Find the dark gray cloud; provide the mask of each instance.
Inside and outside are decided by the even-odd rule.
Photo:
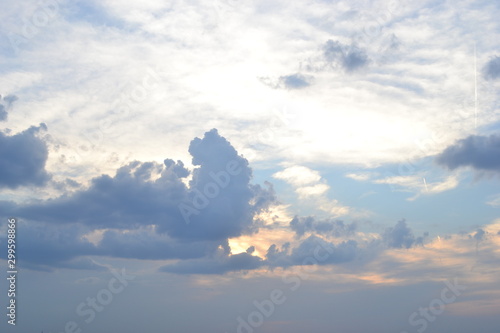
[[[89,255],[95,253],[95,247],[86,240],[81,238],[82,227],[77,225],[52,227],[42,223],[31,223],[22,220],[18,220],[17,225],[16,252],[18,257],[23,259],[18,262],[19,267],[45,271],[51,271],[57,267],[61,267],[75,269],[85,269],[102,270],[104,268],[84,258],[80,258],[81,254]],[[6,246],[7,238],[5,234],[0,237],[0,246]]]
[[[222,242],[206,241],[181,242],[165,235],[161,235],[151,230],[130,230],[126,233],[116,230],[105,230],[102,238],[95,244],[88,239],[92,229],[79,224],[54,225],[49,223],[21,221],[18,225],[18,242],[17,251],[22,260],[19,265],[26,268],[45,271],[50,271],[56,268],[91,269],[103,269],[98,265],[91,265],[92,261],[85,256],[104,256],[117,258],[153,260],[202,258],[217,252]],[[3,235],[0,239],[0,246],[5,246],[7,238]]]
[[[452,145],[448,147],[440,154],[436,158],[436,162],[440,165],[444,166],[452,170],[461,167],[469,166],[474,168],[474,169],[486,171],[500,171],[500,136],[497,135],[483,136],[472,135],[464,139],[459,140]]]
[[[141,226],[155,225],[159,233],[166,233],[175,239],[208,240],[221,240],[254,231],[253,216],[259,211],[266,208],[275,198],[272,187],[265,188],[250,184],[251,172],[247,160],[238,155],[236,151],[227,140],[220,136],[215,129],[206,133],[203,139],[196,138],[191,143],[189,150],[193,157],[193,165],[200,166],[193,171],[193,176],[188,189],[182,180],[190,174],[180,161],[166,160],[161,164],[150,162],[132,162],[118,169],[114,177],[103,175],[92,179],[90,186],[71,195],[28,205],[19,206],[10,214],[28,219],[53,223],[80,223],[97,228],[135,229]]]
[[[223,274],[228,272],[250,270],[257,269],[263,265],[263,260],[257,256],[253,256],[248,252],[232,255],[222,256],[218,257],[180,261],[174,264],[167,265],[160,268],[160,271],[179,274]]]
[[[10,135],[0,132],[0,187],[16,188],[20,186],[29,186],[27,185],[42,186],[51,178],[45,169],[45,165],[48,157],[48,149],[46,143],[36,135],[40,132],[47,130],[46,125],[42,123],[39,127],[33,126],[20,133],[14,135]]]
[[[290,247],[290,243],[286,242],[280,250],[276,244],[272,244],[269,248],[266,254],[266,258],[267,262],[270,267],[288,267],[292,265],[291,261],[289,257]]]
[[[328,40],[323,47],[323,55],[326,61],[332,65],[340,65],[344,70],[348,72],[352,72],[362,68],[366,66],[370,61],[366,51],[360,48],[355,46],[354,44],[348,45],[341,43],[338,41]]]
[[[492,80],[500,78],[500,57],[498,56],[493,56],[484,67],[483,70],[483,74],[486,79],[492,79]]]
[[[337,245],[333,243],[325,241],[317,236],[312,235],[304,240],[298,247],[293,249],[290,257],[293,263],[297,265],[301,264],[304,265],[310,264],[308,262],[308,258],[315,258],[319,264],[334,264],[351,261],[355,258],[357,250],[357,242],[351,240],[342,242]]]
[[[256,232],[259,226],[253,221],[253,216],[277,200],[271,184],[259,185],[250,184],[252,173],[247,161],[239,155],[229,142],[214,129],[206,133],[203,139],[195,138],[188,147],[196,167],[188,187],[183,181],[190,174],[181,161],[166,159],[163,163],[134,161],[118,169],[114,176],[103,175],[92,179],[88,187],[50,200],[21,204],[4,201],[0,203],[3,215],[17,217],[37,225],[44,225],[50,233],[38,232],[26,233],[32,238],[25,241],[25,261],[35,267],[68,267],[69,263],[83,256],[107,256],[121,258],[148,259],[202,259],[215,254],[221,245],[230,253],[226,239]],[[245,264],[246,257],[238,256],[231,257],[215,262],[222,271]],[[97,245],[81,237],[95,230],[105,230]],[[64,235],[57,228],[68,231]],[[187,207],[187,213],[180,208]]]
[[[313,217],[301,217],[295,216],[290,223],[291,229],[295,231],[296,235],[299,237],[303,236],[306,232],[310,232],[318,234],[326,235],[330,235],[336,237],[347,236],[353,234],[357,227],[355,223],[347,223],[347,224],[340,220],[332,220],[328,219],[324,220],[317,220]]]
[[[182,168],[182,162],[171,164],[167,160],[163,166],[157,163],[149,162],[143,163],[135,161],[118,169],[115,176],[102,175],[91,180],[90,186],[86,189],[80,190],[69,196],[65,195],[58,198],[31,204],[18,206],[12,215],[32,220],[59,224],[80,223],[93,228],[113,228],[124,229],[159,223],[167,223],[172,216],[180,218],[177,205],[186,195],[186,188],[179,176],[178,168]],[[161,177],[153,181],[151,177],[157,172],[161,172]]]
[[[397,223],[394,227],[390,227],[386,229],[382,236],[384,243],[388,246],[394,248],[410,248],[417,245],[423,245],[424,238],[428,236],[427,231],[423,236],[415,237],[411,229],[407,225],[405,220],[402,220],[397,222]]]
[[[311,235],[303,241],[296,247],[290,250],[290,244],[286,243],[281,250],[275,244],[271,245],[266,254],[267,264],[271,267],[286,267],[298,265],[308,265],[317,264],[321,265],[332,264],[337,264],[351,261],[355,258],[358,251],[357,242],[351,240],[342,242],[338,245],[328,242],[317,236]]]
[[[164,235],[159,234],[153,231],[142,230],[124,233],[114,230],[107,230],[104,234],[102,239],[96,247],[95,254],[120,258],[158,260],[171,259],[192,259],[205,257],[206,255],[215,253],[221,244],[221,241],[197,241],[183,242]]]
[[[287,89],[298,89],[305,88],[311,85],[312,78],[311,76],[307,76],[297,73],[295,74],[284,76],[279,77],[280,85]]]
[[[240,156],[227,140],[219,135],[216,129],[206,132],[203,139],[196,138],[190,143],[189,151],[193,158],[192,163],[200,168],[193,170],[193,178],[190,183],[188,198],[190,199],[186,204],[190,207],[195,208],[197,212],[189,216],[189,225],[184,220],[181,228],[168,229],[169,224],[161,225],[171,234],[176,237],[211,239],[219,239],[238,236],[254,232],[253,217],[257,212],[268,207],[268,205],[276,200],[272,187],[268,186],[267,190],[259,186],[251,186],[252,171],[246,159]]]

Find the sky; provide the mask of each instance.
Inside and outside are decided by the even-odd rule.
[[[9,296],[12,281],[4,278],[0,286],[2,310],[1,332],[92,333],[124,332],[319,333],[442,333],[499,333],[500,281],[500,3],[496,1],[373,1],[157,0],[25,0],[2,0],[0,20],[0,271],[8,278],[9,221],[15,218],[16,296]],[[15,299],[15,326],[6,307]]]

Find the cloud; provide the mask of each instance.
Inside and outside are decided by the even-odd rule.
[[[177,259],[189,259],[200,258],[216,252],[221,242],[217,241],[195,241],[185,242],[174,239],[166,235],[159,234],[152,228],[142,228],[138,230],[128,230],[125,232],[117,230],[108,230],[104,233],[102,238],[96,246],[95,254],[119,258],[154,260]]]
[[[405,220],[402,220],[397,222],[397,223],[394,227],[390,227],[386,229],[382,236],[383,240],[389,247],[396,248],[404,248],[408,249],[415,245],[422,245],[425,237],[429,234],[425,233],[423,236],[415,238],[415,237],[411,229],[406,224]]]
[[[193,178],[190,183],[190,187],[188,196],[191,200],[190,204],[197,202],[203,207],[196,208],[200,213],[191,215],[189,225],[184,223],[182,228],[165,229],[175,237],[210,239],[220,239],[248,234],[254,232],[253,216],[259,211],[265,208],[275,200],[271,186],[267,191],[261,187],[250,185],[252,171],[246,159],[240,156],[227,140],[219,135],[216,129],[205,133],[204,139],[195,138],[190,144],[189,151],[193,157],[192,164],[200,167],[193,171]],[[204,194],[206,205],[200,202],[200,193]],[[164,226],[169,227],[169,223]]]
[[[0,121],[5,121],[7,118],[8,114],[6,110],[5,109],[4,105],[0,104]]]
[[[16,249],[23,259],[19,266],[37,270],[50,271],[56,268],[62,268],[98,270],[103,269],[98,265],[92,264],[88,257],[102,256],[107,257],[146,260],[189,259],[202,258],[217,252],[221,242],[215,241],[199,241],[183,242],[158,233],[152,228],[142,228],[135,230],[97,230],[78,224],[55,225],[49,223],[22,221],[18,224],[19,244]],[[94,232],[101,233],[102,237],[96,240],[90,235]],[[0,245],[6,243],[7,237],[0,237]]]
[[[496,207],[500,206],[500,195],[497,195],[495,196],[490,200],[486,202],[486,204],[491,206]]]
[[[272,174],[273,178],[279,179],[284,181],[295,187],[295,191],[300,199],[308,200],[320,209],[336,216],[346,215],[349,211],[349,207],[344,206],[339,203],[338,200],[328,198],[327,193],[330,187],[321,176],[318,172],[307,167],[295,165],[284,169],[285,170]]]
[[[65,226],[51,226],[44,223],[32,223],[18,219],[17,226],[17,236],[16,251],[21,259],[18,266],[35,270],[48,271],[52,271],[56,267],[61,267],[75,269],[94,269],[101,270],[104,268],[84,258],[80,258],[81,255],[88,255],[95,254],[96,250],[95,246],[84,239],[80,238],[82,227],[77,225]],[[3,235],[0,239],[0,243],[6,243],[7,237]]]
[[[18,100],[17,96],[13,95],[8,95],[4,97],[3,96],[3,101],[7,102],[7,105],[1,104],[0,105],[0,121],[4,121],[7,120],[8,114],[7,110],[8,111],[11,108],[13,103],[17,100]],[[0,101],[2,101],[2,97],[0,94]]]
[[[472,135],[464,139],[459,140],[452,145],[448,147],[440,154],[436,158],[436,162],[440,165],[444,166],[452,170],[462,167],[470,166],[477,170],[500,172],[500,136],[496,135],[484,136]]]
[[[295,74],[285,76],[281,76],[279,79],[280,83],[287,89],[300,89],[305,88],[311,85],[312,76],[307,76],[297,73]]]
[[[326,184],[320,183],[321,184],[316,184],[309,186],[300,187],[296,189],[296,192],[300,198],[315,197],[323,195],[331,188]]]
[[[264,187],[250,183],[252,172],[246,160],[240,156],[227,140],[214,129],[206,133],[203,139],[195,138],[189,148],[195,166],[189,186],[185,186],[185,180],[190,174],[181,161],[166,159],[163,163],[134,161],[118,169],[113,177],[105,175],[93,178],[88,187],[53,199],[22,204],[4,201],[0,203],[4,213],[52,228],[57,226],[68,232],[67,236],[58,231],[48,234],[31,233],[32,240],[25,243],[34,245],[26,248],[26,260],[34,263],[38,262],[50,267],[60,267],[68,261],[81,256],[93,255],[140,259],[187,259],[202,258],[215,252],[220,245],[227,245],[227,238],[254,233],[258,227],[252,218],[277,200],[271,184],[267,182]],[[228,265],[238,264],[242,258],[236,257],[228,261]],[[189,221],[180,207],[189,207]],[[37,246],[46,250],[37,252]]]
[[[350,173],[345,175],[345,177],[358,181],[366,181],[371,179],[374,175],[371,173],[366,172],[364,173]]]
[[[295,216],[290,223],[290,228],[295,232],[298,237],[300,237],[309,232],[324,235],[329,235],[335,237],[340,237],[349,235],[353,234],[357,227],[355,223],[346,224],[342,221],[338,220],[317,220],[313,217],[301,217]]]
[[[226,256],[222,256],[214,258],[209,258],[180,261],[174,264],[164,266],[159,269],[162,272],[181,274],[223,274],[228,272],[257,269],[262,266],[263,260],[259,257],[251,255],[252,254],[247,252],[245,253],[233,254]]]
[[[367,55],[365,50],[357,47],[353,44],[349,45],[343,44],[338,41],[328,40],[323,47],[323,53],[324,57],[328,63],[333,64],[337,64],[341,66],[344,70],[348,72],[352,72],[364,67],[369,63],[369,59]]]
[[[476,232],[473,237],[475,239],[479,242],[479,241],[483,240],[486,233],[484,230],[479,228]]]
[[[27,185],[42,186],[51,178],[45,169],[46,162],[48,157],[48,149],[46,143],[36,135],[40,132],[48,130],[46,125],[42,123],[39,127],[33,126],[20,133],[10,136],[0,131],[0,187],[16,188],[20,186],[29,186]]]
[[[290,90],[297,89],[302,89],[308,87],[312,84],[314,77],[310,75],[305,75],[298,73],[282,76],[278,78],[264,77],[258,77],[259,81],[268,86],[274,89],[286,89]]]
[[[290,250],[290,246],[287,242],[281,250],[274,244],[270,246],[267,252],[267,264],[271,267],[287,267],[299,265],[308,265],[317,264],[322,265],[333,264],[337,264],[351,261],[355,258],[358,251],[357,242],[351,240],[342,242],[338,245],[324,240],[316,235],[311,235],[296,247]]]
[[[19,206],[15,212],[16,216],[56,223],[80,223],[97,228],[134,229],[140,226],[156,225],[159,233],[166,233],[173,238],[197,240],[222,240],[253,231],[253,216],[275,199],[273,189],[250,184],[251,171],[246,160],[238,155],[236,151],[227,140],[220,136],[215,129],[206,133],[203,139],[196,138],[191,143],[189,150],[193,157],[193,164],[200,167],[195,169],[188,189],[183,180],[190,174],[182,162],[166,159],[163,163],[134,161],[118,169],[114,177],[103,175],[92,179],[88,188],[78,191],[71,195],[29,205]]]
[[[387,184],[399,187],[403,190],[415,191],[416,195],[406,200],[413,201],[421,195],[429,195],[441,193],[455,188],[459,185],[459,181],[457,175],[451,175],[440,181],[431,181],[426,179],[424,173],[418,173],[420,174],[405,176],[391,176],[373,180],[372,182],[376,184]]]
[[[304,186],[316,183],[321,180],[321,175],[316,171],[306,167],[300,166],[292,166],[287,168],[282,171],[274,173],[272,178],[283,180],[292,185],[296,187]]]
[[[493,56],[484,67],[483,70],[483,74],[486,79],[490,79],[492,80],[500,78],[500,57],[498,56]]]
[[[114,177],[103,175],[92,179],[88,188],[80,190],[69,196],[65,195],[58,198],[31,204],[18,206],[14,215],[36,221],[43,221],[58,224],[80,223],[93,228],[114,228],[121,229],[136,228],[140,226],[158,223],[169,223],[169,216],[181,218],[177,205],[187,194],[182,178],[187,174],[181,162],[173,163],[167,160],[163,165],[153,162],[132,162],[118,169]],[[153,180],[152,177],[157,173],[161,174],[159,178]]]

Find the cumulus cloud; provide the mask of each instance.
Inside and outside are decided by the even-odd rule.
[[[69,196],[64,196],[51,200],[19,207],[15,212],[17,216],[56,223],[80,223],[97,228],[133,229],[144,225],[156,225],[159,233],[166,233],[173,238],[199,240],[221,240],[252,232],[252,223],[254,214],[268,205],[275,198],[272,189],[250,184],[251,171],[246,160],[240,156],[227,140],[220,136],[215,129],[206,133],[203,139],[196,138],[191,143],[189,150],[193,157],[193,164],[200,167],[195,169],[188,189],[183,180],[190,174],[181,161],[165,160],[163,164],[152,162],[132,162],[118,169],[115,176],[102,175],[91,180],[90,186]]]
[[[203,258],[214,253],[220,245],[227,246],[227,238],[254,233],[258,227],[252,218],[276,200],[274,190],[268,182],[265,187],[250,183],[252,172],[246,160],[238,154],[231,144],[214,129],[206,133],[203,139],[195,138],[189,148],[195,166],[189,186],[185,186],[185,178],[191,174],[181,161],[166,159],[163,163],[134,161],[118,169],[114,176],[102,175],[91,180],[88,187],[53,199],[23,204],[3,201],[0,205],[5,213],[37,223],[68,228],[72,233],[53,240],[47,238],[42,234],[31,234],[34,240],[25,243],[35,245],[26,249],[28,261],[45,263],[48,267],[60,265],[80,256],[93,255],[142,259],[188,259]],[[234,257],[226,265],[236,264],[245,259]],[[92,232],[100,233],[100,239],[91,239]],[[79,225],[85,226],[85,230],[71,227]],[[35,252],[38,246],[47,251]],[[44,257],[52,258],[45,261]],[[53,243],[58,246],[47,245]]]
[[[0,187],[16,188],[20,186],[29,186],[27,185],[41,186],[45,184],[51,177],[45,169],[48,153],[48,149],[46,143],[38,137],[38,133],[47,130],[46,125],[42,123],[40,126],[33,126],[23,132],[13,135],[8,135],[0,131]]]
[[[290,228],[295,232],[298,237],[300,237],[309,232],[319,234],[325,235],[329,235],[335,237],[339,237],[351,235],[353,234],[357,227],[355,223],[347,223],[347,224],[340,220],[332,220],[328,219],[324,220],[317,220],[313,217],[301,217],[295,216],[290,223]]]
[[[348,45],[342,43],[338,41],[328,40],[323,47],[323,55],[327,62],[333,65],[340,65],[344,70],[348,72],[352,72],[357,70],[365,66],[369,63],[369,59],[365,51],[365,50],[355,46],[354,44]]]
[[[273,178],[279,179],[284,181],[295,187],[295,191],[301,200],[308,201],[315,206],[333,216],[340,216],[348,214],[350,208],[341,204],[338,200],[328,198],[327,193],[329,191],[330,187],[317,171],[303,166],[296,165],[288,167],[283,170],[272,174]]]
[[[250,185],[252,171],[247,160],[239,155],[226,139],[220,136],[215,129],[206,133],[203,139],[196,138],[190,143],[189,151],[193,158],[192,163],[200,168],[193,170],[193,178],[190,183],[190,188],[188,196],[193,207],[200,213],[189,215],[190,220],[189,224],[184,223],[182,228],[176,228],[168,230],[173,236],[192,238],[215,239],[234,237],[253,232],[253,217],[258,211],[263,209],[275,199],[270,190],[266,195],[263,188]],[[200,200],[201,194],[205,195],[206,200]],[[255,197],[260,198],[254,202]]]
[[[493,56],[484,67],[483,70],[483,74],[486,79],[490,79],[492,80],[500,78],[500,56]]]
[[[286,181],[288,183],[296,187],[307,186],[318,182],[321,180],[321,176],[319,172],[303,166],[292,166],[282,170],[284,171],[276,172],[273,176],[274,178]]]
[[[351,240],[342,242],[336,245],[321,238],[315,235],[311,235],[294,248],[290,250],[290,246],[287,242],[281,250],[274,244],[270,246],[266,254],[267,264],[271,267],[288,267],[298,265],[308,265],[317,264],[321,265],[336,264],[352,261],[356,256],[358,249],[357,242]]]
[[[170,162],[166,161],[164,166],[153,162],[143,163],[136,161],[118,169],[114,177],[103,175],[92,179],[88,188],[80,190],[69,196],[65,195],[58,198],[37,203],[18,206],[14,215],[36,221],[45,221],[58,224],[81,223],[94,228],[115,228],[120,229],[135,228],[139,226],[157,223],[168,223],[168,216],[180,216],[177,205],[186,195],[186,189],[184,184],[181,180],[187,173],[181,162],[167,166]],[[152,178],[155,173],[160,173],[160,178],[153,180]]]
[[[488,171],[500,171],[500,136],[496,135],[484,136],[472,135],[464,139],[459,140],[452,145],[448,147],[440,154],[436,158],[436,162],[441,165],[453,170],[460,167],[470,166],[477,170]]]
[[[416,238],[414,235],[412,230],[407,225],[405,220],[402,220],[397,222],[397,223],[394,227],[390,227],[386,229],[382,236],[383,240],[387,246],[394,248],[410,248],[416,245],[422,245],[425,237],[428,236],[428,233],[424,233],[424,235]]]

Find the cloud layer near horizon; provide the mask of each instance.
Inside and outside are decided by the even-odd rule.
[[[189,149],[196,169],[189,171],[182,162],[165,159],[163,163],[133,161],[118,169],[113,177],[105,175],[93,178],[87,186],[51,199],[34,201],[30,203],[0,202],[3,212],[21,219],[20,229],[23,239],[20,250],[28,268],[44,270],[59,268],[104,269],[88,258],[95,256],[157,260],[175,259],[180,261],[162,267],[159,271],[184,274],[222,274],[233,271],[256,269],[262,267],[286,267],[312,264],[308,261],[321,251],[327,256],[319,264],[337,264],[354,260],[364,250],[359,248],[356,239],[356,224],[333,219],[317,220],[313,217],[294,217],[289,224],[289,232],[296,232],[295,244],[270,244],[266,254],[254,255],[255,248],[251,247],[244,253],[233,253],[228,240],[257,233],[263,227],[273,230],[273,226],[255,217],[278,202],[271,184],[262,187],[251,183],[252,171],[247,162],[214,128],[201,138],[192,139]],[[416,239],[404,222],[399,222],[394,229],[389,229],[380,238],[379,246],[408,248],[423,241]],[[292,182],[301,180],[288,168],[281,176]],[[310,171],[306,184],[319,181],[319,175]]]

